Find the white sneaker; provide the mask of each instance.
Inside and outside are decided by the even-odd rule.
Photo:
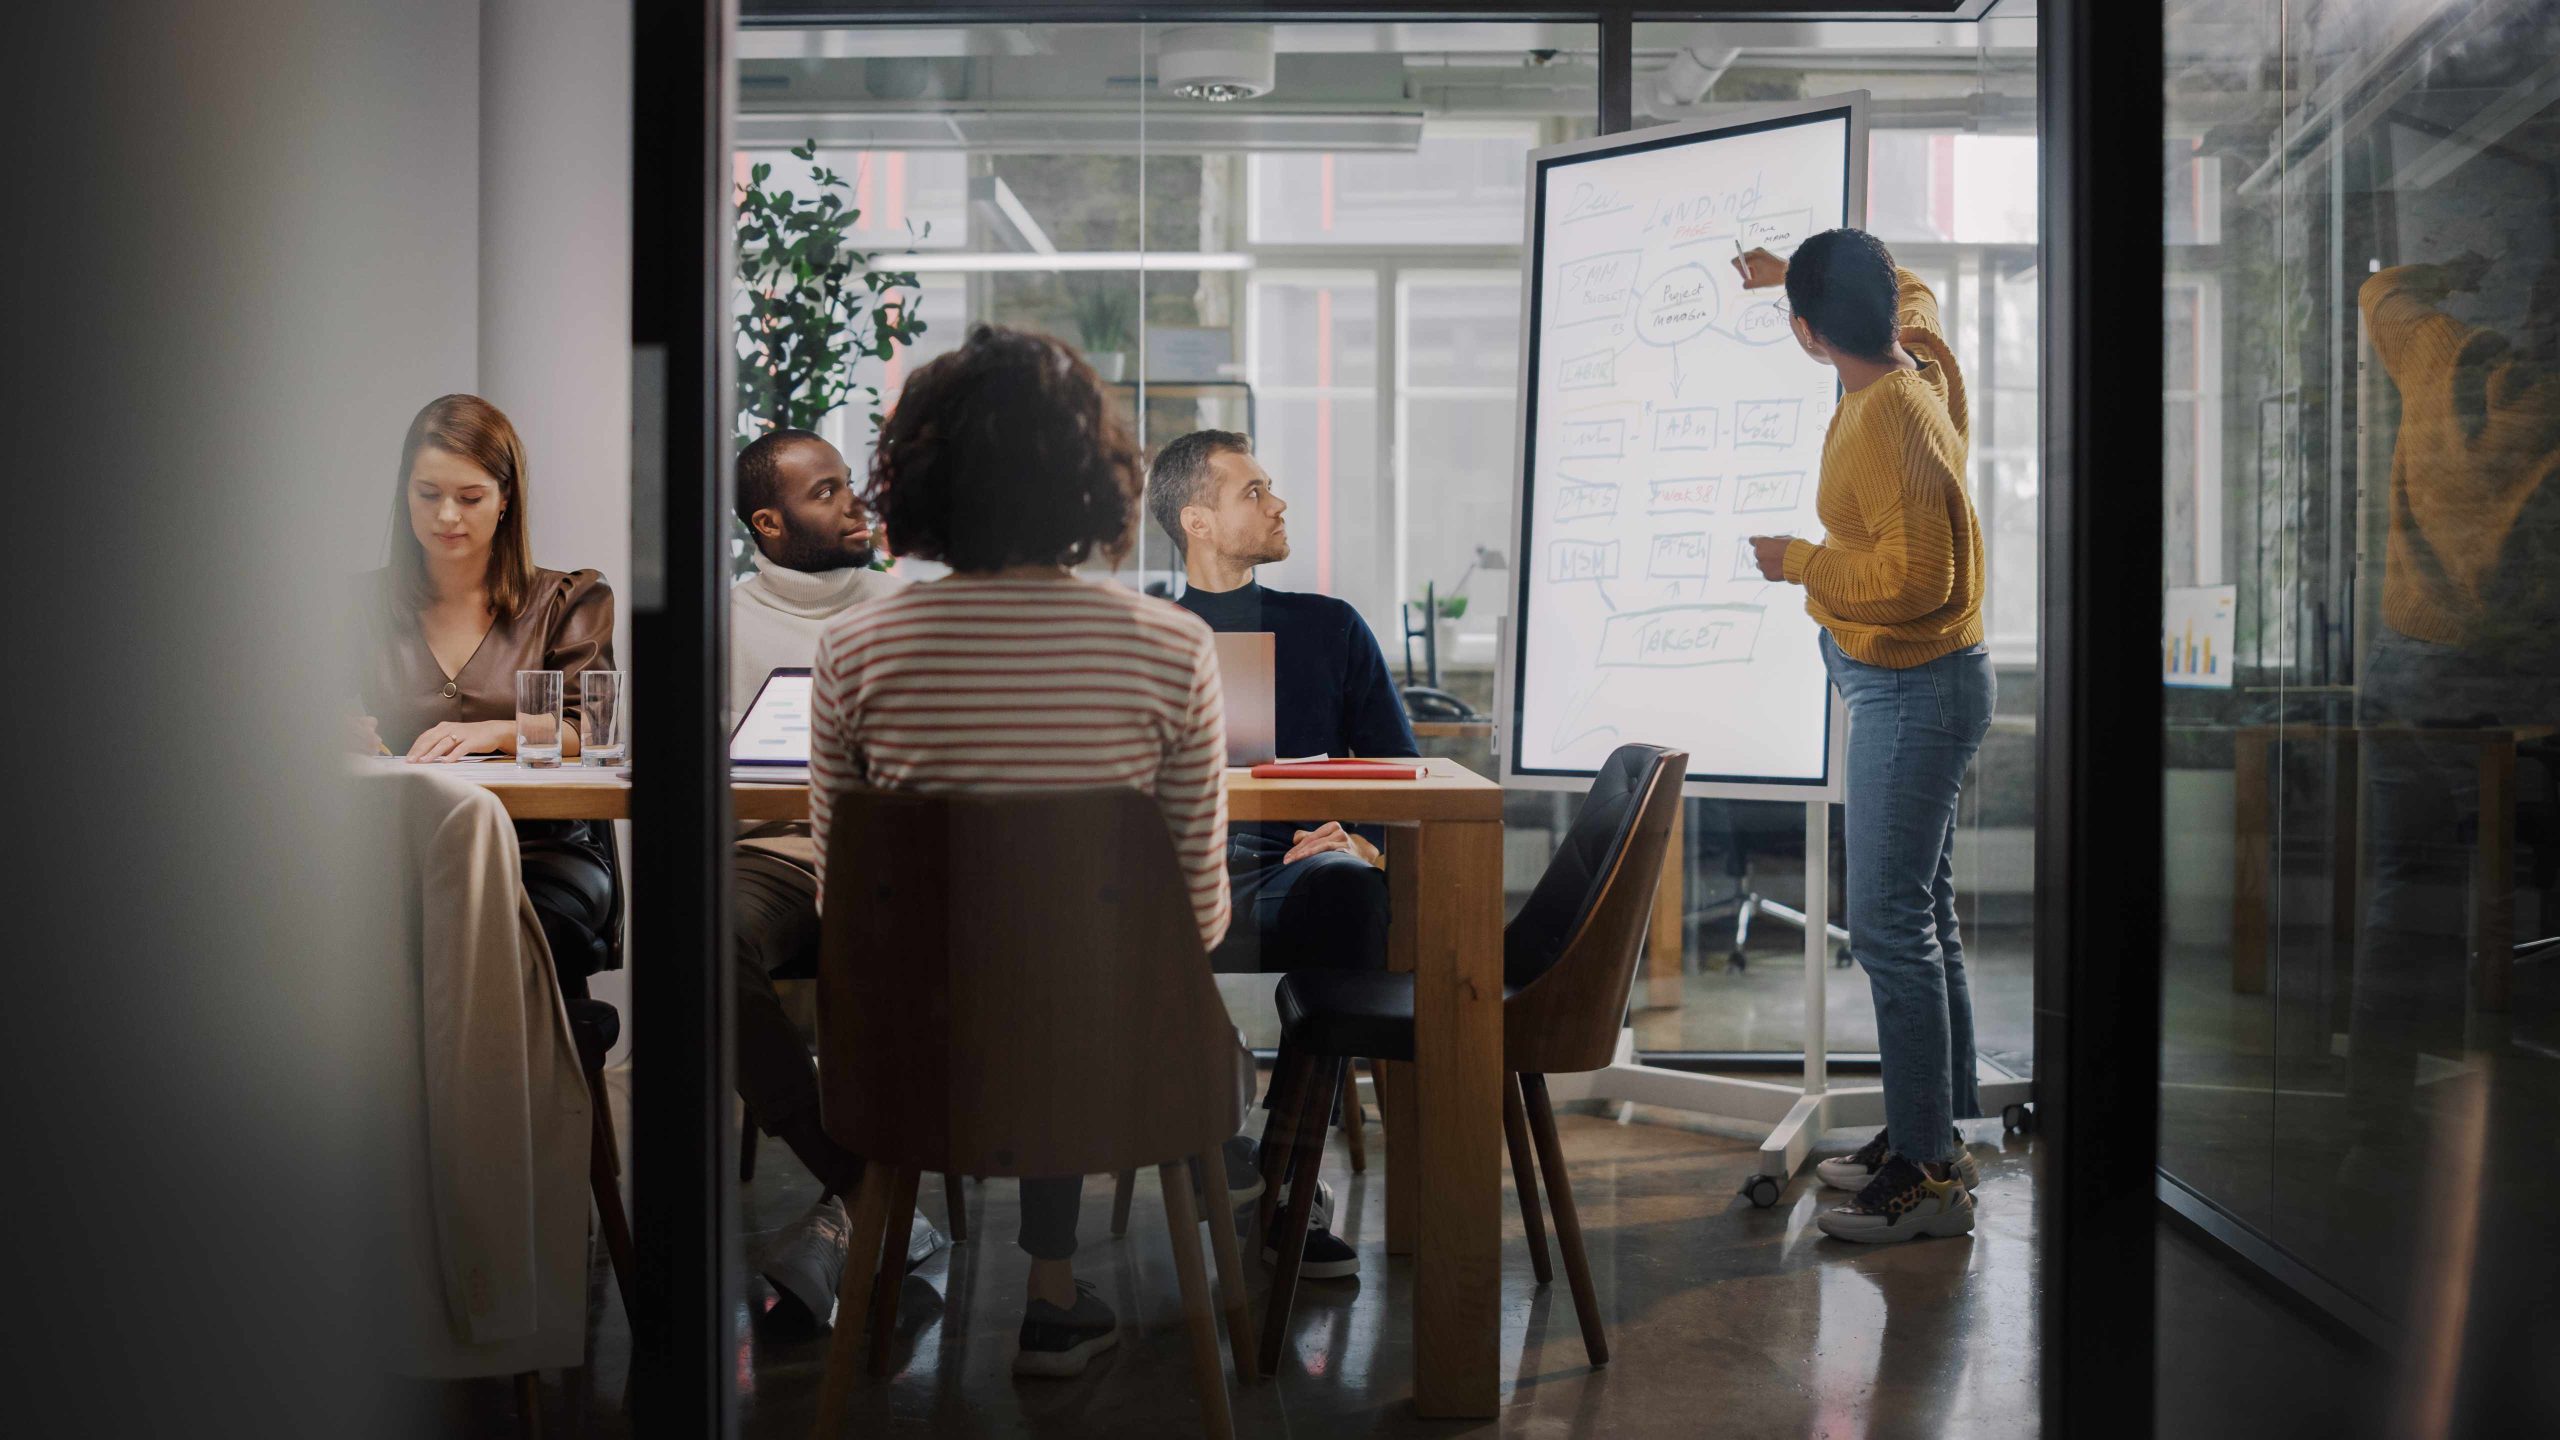
[[[1853,1192],[1863,1190],[1881,1168],[1888,1153],[1886,1131],[1880,1130],[1867,1143],[1851,1154],[1820,1161],[1814,1169],[1824,1185]],[[1980,1189],[1980,1168],[1959,1133],[1954,1136],[1958,1153],[1951,1162],[1955,1176],[1971,1193]]]
[[[1976,1213],[1970,1191],[1957,1179],[1933,1180],[1919,1165],[1893,1154],[1856,1198],[1817,1217],[1818,1226],[1830,1237],[1858,1243],[1892,1243],[1932,1236],[1946,1237],[1968,1233],[1974,1228]]]

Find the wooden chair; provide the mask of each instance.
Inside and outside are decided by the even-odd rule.
[[[1544,1077],[1609,1066],[1650,922],[1653,895],[1678,807],[1687,755],[1657,747],[1627,744],[1610,754],[1540,882],[1504,933],[1505,1132],[1537,1281],[1552,1279],[1535,1177],[1542,1170],[1590,1363],[1606,1364],[1608,1351]],[[1262,1230],[1268,1231],[1283,1179],[1291,1185],[1262,1337],[1262,1368],[1278,1370],[1328,1123],[1353,1056],[1409,1064],[1413,1059],[1414,986],[1411,974],[1301,971],[1285,976],[1277,992],[1283,1039],[1263,1148]]]
[[[994,1177],[1089,1175],[1153,1165],[1161,1181],[1206,1433],[1227,1438],[1232,1425],[1199,1238],[1194,1173],[1217,1191],[1226,1176],[1220,1148],[1241,1122],[1232,1027],[1208,968],[1163,814],[1153,800],[1129,789],[925,795],[856,790],[837,797],[830,836],[818,996],[821,1112],[829,1135],[866,1159],[814,1434],[840,1434],[866,1312],[870,1317],[872,1369],[886,1373],[906,1233],[921,1172]],[[1239,1378],[1253,1377],[1251,1317],[1232,1224],[1208,1225]]]

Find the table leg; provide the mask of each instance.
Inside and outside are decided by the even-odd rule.
[[[1432,1219],[1419,1235],[1414,1312],[1416,1410],[1423,1417],[1493,1417],[1498,1409],[1502,1027],[1502,827],[1497,821],[1429,822],[1420,828],[1414,938],[1416,1065],[1391,1091],[1411,1093],[1422,1208]]]
[[[1647,950],[1645,1008],[1677,1008],[1684,1002],[1683,970],[1686,904],[1685,805],[1674,806],[1672,827],[1653,904]]]
[[[1391,1256],[1413,1254],[1417,1227],[1419,1191],[1414,1090],[1410,1082],[1410,1069],[1379,1060],[1376,1071],[1386,1156],[1384,1170],[1386,1247]],[[1391,923],[1388,968],[1396,973],[1411,973],[1415,970],[1417,928],[1421,914],[1421,831],[1417,825],[1389,826],[1385,854],[1390,890]]]
[[[2262,726],[2240,729],[2235,736],[2235,861],[2231,983],[2234,994],[2265,994],[2267,981],[2268,918],[2273,894],[2272,827],[2269,822],[2269,755],[2274,733]]]
[[[2509,1010],[2514,963],[2513,876],[2516,817],[2515,800],[2516,747],[2513,732],[2492,731],[2483,736],[2480,750],[2478,875],[2475,883],[2473,932],[2480,956],[2478,1006],[2484,1013],[2503,1014]]]

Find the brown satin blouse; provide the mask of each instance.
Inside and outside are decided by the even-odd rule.
[[[385,746],[402,754],[418,734],[436,723],[511,720],[515,717],[515,673],[527,669],[555,669],[564,672],[564,719],[583,733],[578,674],[587,669],[613,669],[614,596],[598,570],[538,570],[527,602],[513,618],[497,620],[457,675],[447,676],[429,648],[414,607],[399,592],[393,573],[386,568],[368,577],[373,638],[365,672],[363,701]]]

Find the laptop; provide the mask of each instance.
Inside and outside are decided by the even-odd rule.
[[[1222,632],[1213,635],[1221,676],[1226,731],[1227,763],[1231,767],[1263,764],[1276,760],[1275,634],[1268,632]]]
[[[739,721],[729,744],[733,780],[782,784],[806,784],[809,780],[812,671],[804,666],[773,669]]]

